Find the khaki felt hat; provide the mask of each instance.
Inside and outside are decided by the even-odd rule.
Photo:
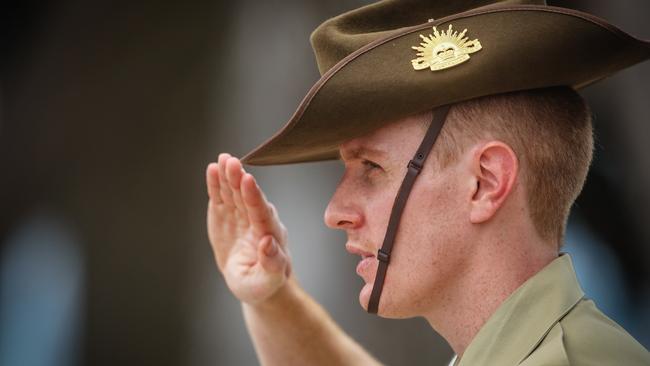
[[[443,1],[385,0],[348,12],[324,22],[312,34],[311,40],[322,77],[314,84],[284,127],[268,140],[242,158],[243,163],[254,165],[272,165],[338,159],[338,146],[346,140],[365,135],[391,121],[448,104],[483,96],[513,91],[563,85],[578,89],[608,76],[620,70],[650,58],[650,41],[637,39],[599,18],[576,10],[547,6],[543,0],[463,0]]]

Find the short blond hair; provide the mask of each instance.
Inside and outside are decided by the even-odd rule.
[[[451,164],[473,142],[486,138],[497,139],[509,145],[514,151],[520,162],[520,178],[526,193],[532,221],[542,239],[555,242],[561,246],[570,209],[583,187],[593,155],[593,135],[590,109],[584,99],[571,87],[553,87],[507,93],[478,98],[454,104],[432,152],[441,168]]]

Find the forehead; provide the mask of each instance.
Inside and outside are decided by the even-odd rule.
[[[402,160],[402,155],[406,156],[417,148],[417,145],[423,136],[425,130],[421,127],[422,121],[422,116],[412,116],[389,123],[366,135],[346,141],[339,146],[339,155],[342,160],[349,160],[358,159],[362,157],[373,157],[378,159],[393,160]]]

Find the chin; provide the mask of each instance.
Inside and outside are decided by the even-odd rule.
[[[411,318],[415,316],[414,314],[410,314],[404,311],[405,309],[400,309],[399,305],[390,300],[390,296],[387,295],[386,287],[384,287],[380,300],[379,307],[377,315],[384,318],[397,319],[402,319]],[[368,303],[372,292],[373,284],[371,283],[366,283],[361,290],[359,294],[359,302],[362,308],[367,312],[368,308]]]
[[[359,302],[362,308],[366,311],[368,310],[368,304],[371,294],[373,286],[373,284],[371,283],[366,283],[362,288],[359,294]]]

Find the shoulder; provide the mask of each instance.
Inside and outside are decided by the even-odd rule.
[[[650,365],[650,355],[647,350],[619,325],[604,314],[597,308],[592,300],[582,299],[560,322],[563,334],[563,343],[572,365],[612,365],[616,364],[635,365]]]
[[[601,312],[591,300],[583,299],[568,313],[553,326],[533,352],[519,365],[524,366],[533,366],[552,365],[559,366],[604,365],[626,365],[633,366],[650,365],[650,353],[619,325]]]

